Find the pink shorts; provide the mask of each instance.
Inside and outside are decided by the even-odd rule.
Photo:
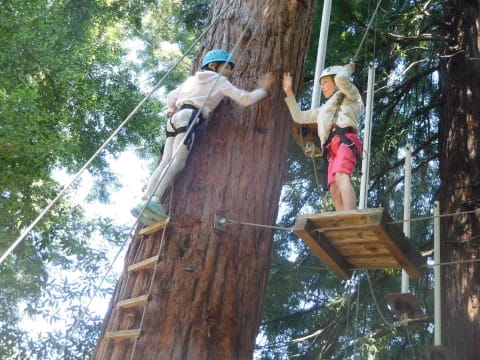
[[[352,149],[346,145],[340,142],[340,136],[335,136],[332,140],[329,146],[330,151],[328,158],[329,165],[328,166],[328,187],[335,182],[335,177],[336,173],[345,173],[351,176],[357,164],[357,159]],[[359,154],[362,154],[362,144],[357,134],[353,133],[347,133],[346,137],[353,142]]]

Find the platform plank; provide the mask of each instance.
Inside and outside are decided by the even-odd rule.
[[[404,268],[411,277],[418,278],[423,274],[423,268],[424,260],[421,255],[404,235],[398,224],[389,224],[393,221],[383,208],[324,213],[304,215],[297,219],[294,230],[297,234],[336,275],[343,279],[349,279],[352,269],[363,269]]]
[[[347,263],[345,260],[337,251],[325,237],[324,234],[314,232],[314,225],[308,218],[298,219],[295,224],[295,228],[294,230],[307,244],[324,262],[336,275],[345,280],[350,279],[351,275],[351,264]]]

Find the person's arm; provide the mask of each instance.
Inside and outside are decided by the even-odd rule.
[[[178,97],[178,93],[180,88],[179,87],[169,93],[167,99],[167,115],[170,116],[174,114],[177,109],[176,108],[176,102]]]
[[[254,90],[250,92],[237,88],[226,79],[225,79],[223,84],[221,86],[221,94],[230,98],[239,104],[244,106],[248,106],[254,104],[262,99],[268,95],[267,91],[271,86],[274,80],[272,73],[268,73],[260,78],[259,83],[259,88]]]
[[[355,69],[355,65],[353,62],[344,66],[340,72],[336,74],[335,79],[335,83],[339,90],[341,92],[348,98],[354,101],[361,100],[361,96],[356,86],[350,81],[350,77],[353,73]]]
[[[318,110],[312,110],[302,111],[299,107],[296,101],[295,96],[292,89],[292,77],[289,73],[285,73],[283,79],[283,88],[287,96],[286,95],[285,101],[293,119],[296,123],[305,124],[312,123],[316,123],[317,121]]]

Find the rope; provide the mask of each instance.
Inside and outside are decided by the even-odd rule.
[[[443,214],[441,215],[426,216],[388,222],[381,224],[383,225],[398,224],[406,222],[412,222],[425,220],[438,218],[451,217],[461,215],[476,213],[480,213],[480,209],[475,209],[475,210]],[[256,227],[287,231],[294,231],[293,227],[278,226],[274,226],[255,223],[247,222],[225,218],[226,224],[235,224]],[[340,227],[334,227],[319,229],[315,230],[318,232],[322,232],[336,230],[344,230],[364,228],[372,225],[365,224],[365,225],[348,226]]]
[[[355,54],[352,60],[354,62],[356,61],[360,50],[363,45],[363,41],[364,42],[366,38],[372,23],[376,15],[382,1],[383,0],[379,0],[377,4],[377,6],[367,26],[367,28],[361,40],[360,44],[357,49]]]
[[[312,161],[314,172],[316,184],[319,189],[321,185],[319,180],[318,173],[315,160],[313,157],[311,159]]]
[[[388,321],[386,319],[383,314],[379,305],[372,286],[370,276],[368,271],[365,271],[365,273],[366,273],[369,286],[372,297],[376,306],[377,311],[380,316],[385,324],[389,327],[394,329],[394,325]]]
[[[220,18],[228,9],[228,6],[204,31],[191,45],[182,56],[167,72],[147,95],[138,104],[125,119],[115,130],[85,164],[80,169],[73,177],[72,179],[57,195],[41,212],[37,217],[6,251],[2,255],[0,258],[0,266],[5,260],[37,224],[49,211],[63,196],[67,191],[77,180],[81,175],[93,161],[113,139],[130,120],[138,111],[143,104],[159,89],[168,75],[178,66],[194,47],[204,36],[210,28],[217,23]]]

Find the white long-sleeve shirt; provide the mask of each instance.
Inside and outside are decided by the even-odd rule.
[[[342,127],[353,127],[358,130],[358,122],[364,109],[364,105],[360,94],[355,85],[350,82],[351,71],[345,65],[342,70],[335,77],[335,81],[338,91],[331,97],[319,108],[311,110],[301,111],[295,99],[294,95],[287,96],[285,100],[294,121],[301,124],[317,123],[319,137],[323,146],[327,140],[333,126]],[[337,118],[335,122],[334,116],[338,105],[339,97],[342,94],[346,95],[339,109]]]
[[[225,96],[230,98],[239,104],[245,106],[251,105],[259,101],[267,95],[266,89],[257,89],[250,92],[240,89],[231,84],[227,78],[212,71],[199,71],[194,76],[190,76],[187,80],[169,94],[167,100],[168,112],[174,112],[184,104],[190,104],[195,106],[200,109],[203,104],[202,114],[206,119]],[[212,90],[210,97],[208,96]]]

